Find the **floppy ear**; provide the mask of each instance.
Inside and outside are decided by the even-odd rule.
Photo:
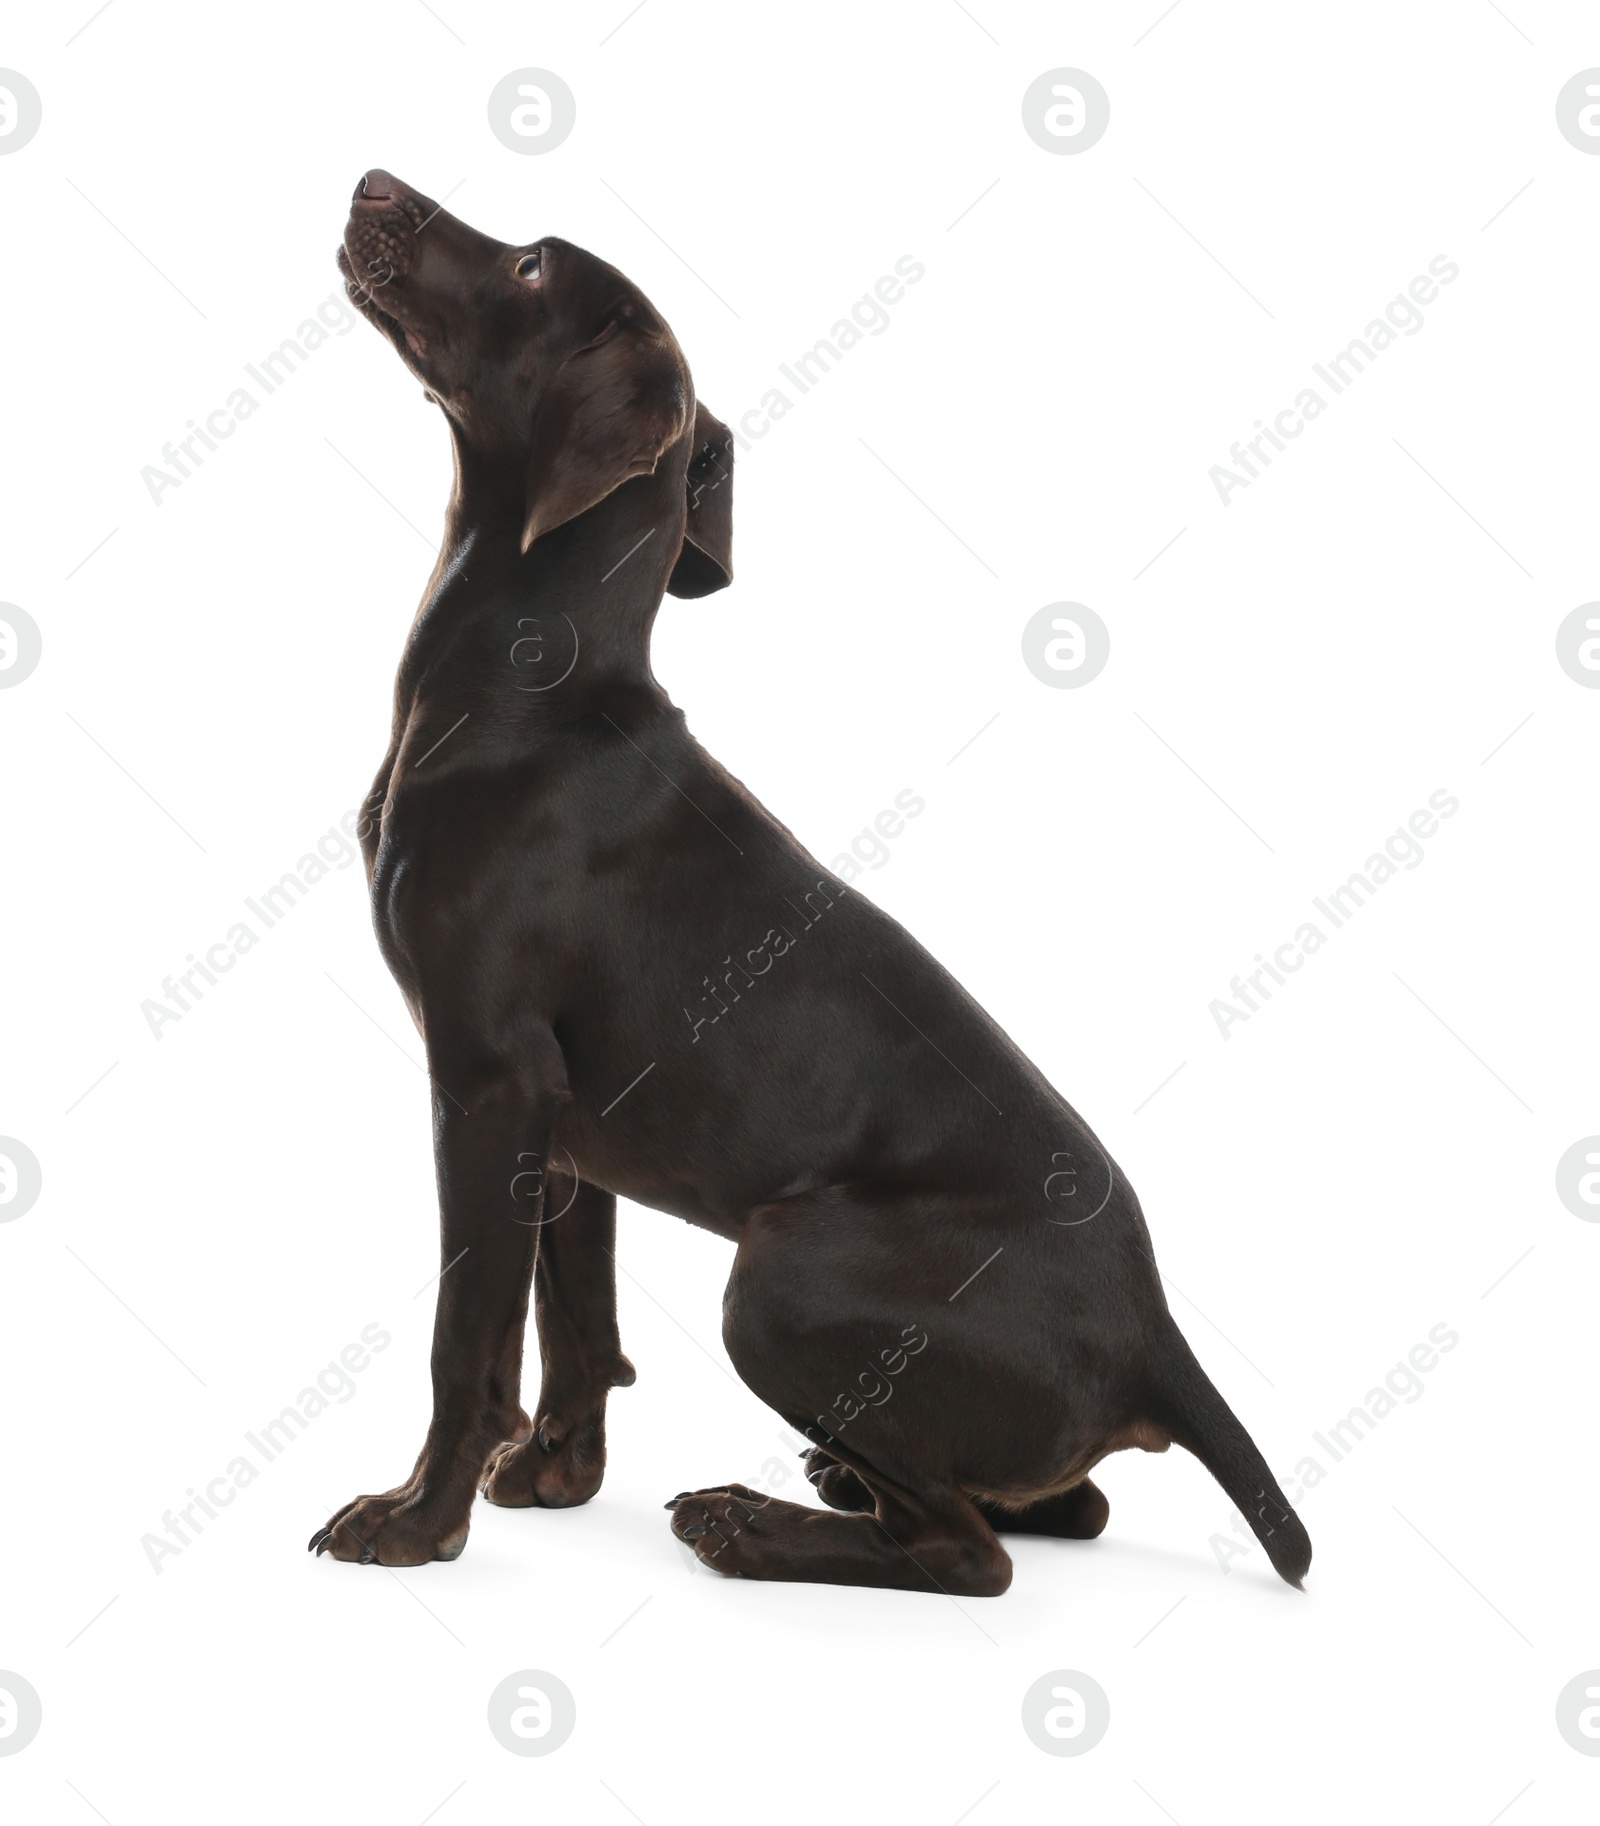
[[[598,337],[566,358],[538,405],[526,482],[527,512],[521,547],[525,553],[537,538],[589,509],[630,478],[652,472],[661,454],[681,437],[686,422],[688,387],[681,359],[670,339],[648,334],[615,319]]]
[[[679,598],[699,598],[727,586],[732,578],[732,485],[733,459],[732,436],[729,429],[697,402],[694,426],[694,446],[687,472],[688,513],[684,542],[666,588]]]

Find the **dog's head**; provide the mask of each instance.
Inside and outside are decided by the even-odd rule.
[[[681,475],[686,498],[686,531],[667,588],[682,598],[705,595],[731,581],[731,434],[695,400],[689,370],[669,328],[642,292],[617,270],[570,243],[550,238],[514,246],[489,239],[382,170],[372,170],[357,187],[337,260],[352,302],[380,330],[450,418],[473,459],[519,479],[523,501],[522,548],[593,507],[634,477],[661,473]]]

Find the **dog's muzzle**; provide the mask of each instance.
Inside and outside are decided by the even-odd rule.
[[[427,206],[384,171],[374,170],[367,173],[355,190],[343,241],[351,282],[369,302],[384,304],[383,291],[409,272],[416,253],[416,234],[427,218]]]

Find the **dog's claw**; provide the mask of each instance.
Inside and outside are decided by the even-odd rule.
[[[706,1526],[700,1525],[694,1525],[684,1529],[680,1538],[687,1540],[696,1538],[704,1534],[708,1531]]]
[[[364,1565],[373,1563],[377,1557],[377,1551],[375,1543],[369,1543],[365,1548],[358,1563]]]
[[[323,1526],[314,1532],[308,1544],[307,1552],[316,1552],[331,1537],[332,1531],[329,1527]]]

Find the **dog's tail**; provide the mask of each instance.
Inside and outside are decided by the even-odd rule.
[[[1309,1537],[1249,1435],[1207,1376],[1175,1324],[1167,1325],[1151,1360],[1150,1416],[1205,1465],[1246,1519],[1277,1572],[1287,1582],[1299,1589],[1313,1556]]]

